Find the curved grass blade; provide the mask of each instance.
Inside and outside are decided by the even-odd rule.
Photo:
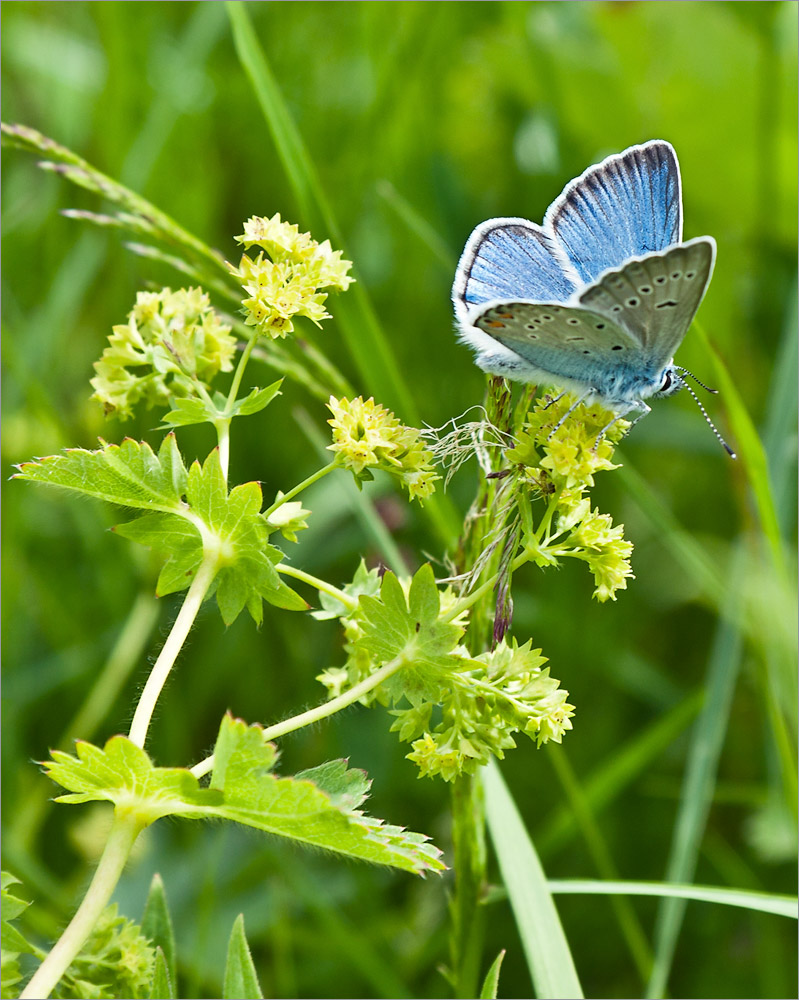
[[[583,997],[572,956],[539,859],[497,765],[492,761],[484,770],[484,786],[488,826],[511,903],[537,996],[541,1000],[556,998],[563,1000]]]
[[[239,914],[234,923],[229,941],[222,993],[223,1000],[264,1000],[244,930],[243,914]]]
[[[341,250],[348,256],[338,225],[303,140],[289,112],[243,3],[238,0],[228,0],[227,6],[238,56],[250,80],[303,216],[315,230],[320,225]],[[404,421],[417,426],[421,425],[420,415],[414,399],[395,359],[362,281],[358,281],[346,295],[337,299],[335,310],[336,319],[365,386]],[[451,502],[444,495],[434,495],[426,502],[425,509],[445,543],[454,540],[460,528],[460,520]]]
[[[572,880],[548,880],[550,892],[557,894],[600,894],[672,897],[734,906],[799,920],[799,899],[787,895],[711,886],[670,883],[627,881]]]

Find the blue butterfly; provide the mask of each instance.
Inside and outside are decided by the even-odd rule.
[[[650,411],[645,398],[670,395],[684,387],[699,401],[682,376],[689,371],[674,364],[673,355],[685,335],[711,280],[717,244],[709,235],[682,242],[681,178],[676,154],[669,142],[653,140],[610,156],[569,183],[547,212],[542,226],[521,218],[490,219],[477,227],[469,238],[458,265],[452,295],[461,339],[474,349],[476,364],[488,373],[556,387],[578,396],[573,408],[583,401],[597,401],[616,414],[597,439],[620,417],[636,413],[634,422]],[[733,453],[704,413],[727,452]]]

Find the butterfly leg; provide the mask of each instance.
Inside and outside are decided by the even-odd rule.
[[[544,405],[542,409],[546,410],[547,409],[559,401],[563,396],[567,394],[565,389],[556,396],[552,398]]]
[[[576,400],[563,415],[553,428],[548,435],[546,441],[550,440],[579,405],[598,391],[592,387],[586,392],[576,399]],[[559,395],[557,399],[561,399],[565,392]]]
[[[591,450],[595,452],[609,429],[620,419],[626,416],[630,411],[630,409],[637,409],[641,411],[637,417],[632,421],[625,435],[626,436],[635,424],[646,415],[651,412],[651,408],[641,400],[639,400],[629,408],[615,415],[613,419],[609,422],[601,429]]]

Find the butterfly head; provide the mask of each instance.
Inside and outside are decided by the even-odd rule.
[[[676,367],[671,363],[664,369],[660,386],[654,391],[653,395],[660,397],[665,397],[673,395],[685,387],[685,383],[678,373]]]

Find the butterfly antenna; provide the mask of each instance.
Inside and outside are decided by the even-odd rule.
[[[709,387],[705,384],[691,372],[686,368],[679,366],[674,366],[677,370],[689,376],[703,388],[710,393],[717,394],[719,390]]]
[[[737,458],[736,454],[726,442],[712,421],[705,408],[692,388],[678,375],[677,379],[693,398],[719,442],[729,455],[733,459]]]

